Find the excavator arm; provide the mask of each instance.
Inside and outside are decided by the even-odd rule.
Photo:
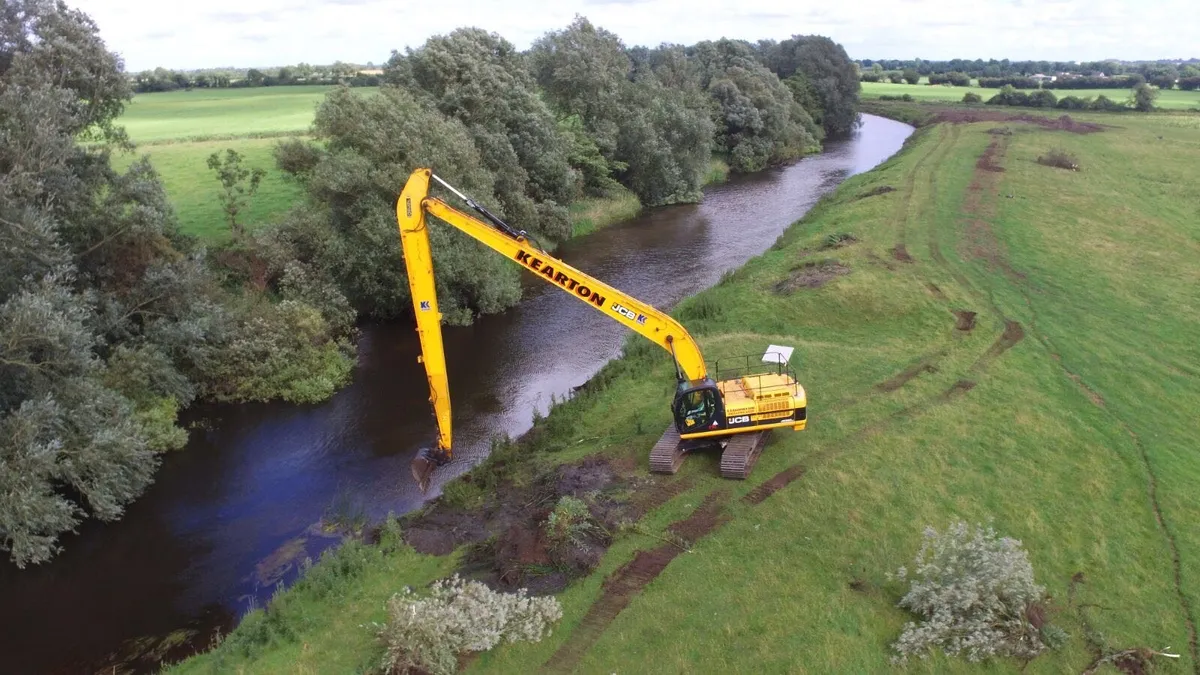
[[[674,359],[680,383],[699,383],[707,380],[708,374],[699,346],[681,325],[668,315],[576,269],[535,246],[522,231],[515,230],[443,181],[427,168],[418,168],[410,176],[397,202],[397,218],[421,348],[421,356],[430,386],[430,398],[438,428],[437,448],[423,451],[412,463],[413,475],[424,492],[434,469],[452,458],[451,409],[430,242],[428,234],[428,215],[455,227],[527,269],[546,282],[664,348]],[[486,220],[481,220],[429,195],[431,180],[436,180],[463,200]]]

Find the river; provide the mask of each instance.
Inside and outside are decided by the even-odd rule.
[[[487,453],[493,433],[517,436],[530,428],[534,414],[588,379],[619,352],[628,330],[527,274],[525,299],[513,310],[444,331],[454,409],[456,462],[438,473],[427,498],[416,490],[407,467],[417,447],[431,442],[434,430],[415,332],[408,322],[363,327],[354,381],[326,403],[304,407],[279,403],[203,406],[187,413],[196,424],[186,449],[167,455],[153,485],[116,524],[89,523],[63,541],[65,551],[52,563],[24,570],[0,562],[0,647],[6,655],[0,670],[11,673],[88,672],[137,639],[187,629],[193,640],[206,645],[213,629],[227,630],[248,607],[264,605],[278,582],[289,583],[298,573],[296,562],[337,542],[313,528],[335,501],[375,518],[408,512],[438,493],[440,482],[465,470]],[[703,203],[646,210],[638,218],[565,243],[556,253],[576,267],[663,309],[714,283],[725,273],[767,249],[786,228],[847,177],[871,169],[899,150],[912,127],[866,114],[861,129],[849,140],[826,143],[826,151],[783,168],[737,177],[706,190]]]

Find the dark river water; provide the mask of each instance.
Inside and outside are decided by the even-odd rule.
[[[431,443],[434,429],[412,324],[364,326],[353,384],[320,405],[254,404],[203,407],[188,414],[199,423],[185,449],[166,456],[152,488],[115,524],[89,523],[63,541],[65,551],[53,563],[21,571],[0,561],[0,673],[88,672],[137,641],[186,629],[203,645],[216,627],[226,631],[250,606],[263,606],[277,583],[294,580],[298,561],[336,543],[314,527],[335,501],[356,506],[374,518],[411,511],[423,502],[407,469],[417,447]],[[884,118],[867,116],[854,139],[827,144],[826,151],[786,167],[732,179],[706,190],[702,204],[646,210],[639,218],[565,243],[557,253],[572,265],[663,309],[717,281],[721,275],[767,249],[784,229],[848,176],[869,170],[899,150],[913,128]],[[530,428],[535,410],[546,412],[553,396],[565,396],[618,354],[628,330],[567,295],[528,276],[524,302],[502,315],[485,317],[469,327],[444,330],[454,411],[456,462],[438,473],[428,496],[437,495],[442,481],[466,470],[487,452],[493,434],[519,435]]]

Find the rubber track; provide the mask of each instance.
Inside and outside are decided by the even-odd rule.
[[[650,453],[649,463],[651,472],[662,474],[676,474],[681,467],[685,454],[680,446],[680,434],[673,424],[665,430],[663,434],[653,447]]]
[[[768,433],[760,431],[736,434],[730,438],[721,456],[720,469],[721,476],[726,479],[743,480],[748,478],[764,447]]]

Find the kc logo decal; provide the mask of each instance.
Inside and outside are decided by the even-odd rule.
[[[420,311],[427,311],[431,310],[431,302],[427,300],[423,300],[419,302],[420,306]]]

